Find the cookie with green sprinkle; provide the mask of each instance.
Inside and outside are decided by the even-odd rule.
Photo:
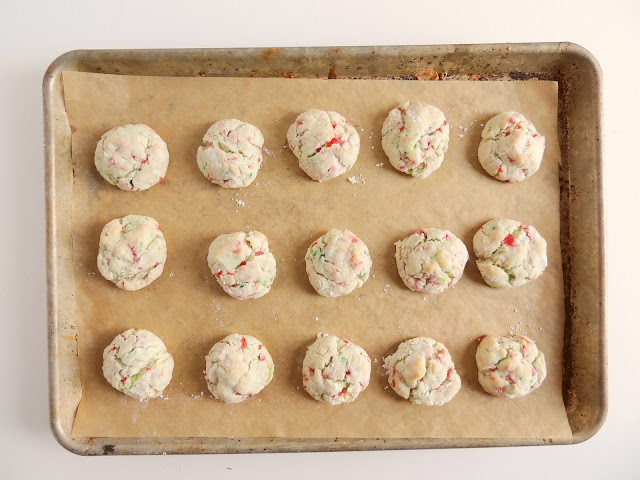
[[[545,240],[533,226],[525,225],[518,221],[507,219],[492,219],[485,223],[474,236],[473,241],[474,251],[477,257],[476,264],[483,278],[488,285],[498,288],[509,288],[519,286],[537,278],[542,274],[547,266],[547,244]]]
[[[148,330],[129,329],[116,337],[105,349],[103,353],[103,375],[112,387],[125,394],[139,400],[144,400],[160,396],[171,380],[174,367],[174,360],[161,339]]]
[[[318,333],[316,341],[308,347],[303,363],[302,373],[303,381],[303,388],[316,400],[333,405],[354,401],[362,391],[366,389],[369,383],[371,370],[371,360],[363,348],[347,340],[325,334]]]

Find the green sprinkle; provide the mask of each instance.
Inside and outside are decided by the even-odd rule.
[[[345,357],[341,357],[341,359],[342,363],[346,364],[347,362],[347,358]]]
[[[134,382],[135,382],[139,375],[140,374],[136,374],[132,375],[130,379],[132,384]]]

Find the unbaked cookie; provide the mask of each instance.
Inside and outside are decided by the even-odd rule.
[[[343,230],[332,229],[312,243],[305,255],[306,269],[310,283],[319,294],[326,297],[335,297],[345,295],[362,286],[368,279],[372,265],[372,261],[367,247],[357,236],[347,229]]]
[[[150,217],[137,215],[128,215],[122,218],[114,219],[105,225],[100,236],[97,263],[98,268],[103,277],[125,290],[134,291],[147,286],[162,274],[167,256],[167,246],[162,232],[157,221]]]
[[[151,332],[146,330],[130,329],[115,337],[103,353],[103,365],[102,369],[105,379],[117,390],[139,400],[161,396],[164,390],[171,381],[174,364],[174,360],[161,339]]]
[[[320,182],[334,178],[350,170],[355,163],[359,152],[360,144],[360,138],[355,128],[351,126],[343,116],[335,112],[312,109],[301,113],[287,131],[288,146],[298,159],[300,168],[313,179]]]
[[[462,275],[465,266],[469,257],[467,250],[463,242],[451,232],[434,228],[427,228],[420,230],[401,241],[396,242],[396,260],[399,274],[406,286],[413,291],[433,294],[440,293],[456,284]]]
[[[457,394],[461,387],[461,380],[455,369],[452,359],[445,345],[427,337],[416,337],[401,343],[395,353],[385,359],[384,364],[389,376],[388,381],[393,390],[404,399],[408,399],[415,404],[423,404],[433,406],[439,406],[448,402]]]
[[[205,378],[208,388],[214,397],[227,403],[238,403],[255,396],[267,386],[273,378],[274,362],[266,347],[257,339],[248,335],[231,334],[215,344],[205,358],[206,362]]]
[[[418,178],[425,178],[441,166],[448,147],[449,137],[449,126],[442,111],[431,105],[420,102],[405,102],[390,111],[382,127],[382,147],[390,162],[397,170]]]
[[[535,228],[510,219],[492,219],[484,224],[474,236],[473,241],[473,247],[477,258],[476,263],[481,274],[486,283],[493,287],[502,288],[508,288],[522,285],[540,276],[544,271],[547,265],[547,243]]]
[[[315,342],[308,347],[303,363],[302,373],[304,389],[316,400],[335,405],[354,401],[359,394],[367,388],[370,379],[371,361],[368,355],[360,346],[334,336],[319,333]]]
[[[476,354],[476,362],[478,369],[478,380],[485,391],[491,395],[509,398],[515,398],[523,396],[538,388],[546,378],[546,364],[544,354],[539,351],[534,341],[527,337],[521,336],[494,336],[486,335],[480,339]]]
[[[258,128],[253,125],[234,119],[224,119],[215,123],[209,128],[204,136],[202,145],[197,150],[197,163],[201,171],[211,182],[226,188],[239,188],[248,186],[255,180],[263,160],[262,148],[264,143],[264,137]]]
[[[105,133],[97,143],[94,158],[95,166],[104,179],[123,190],[131,191],[146,190],[164,179],[169,163],[169,153],[166,144],[156,132],[144,124],[128,124],[123,126],[117,126]]]
[[[521,181],[534,174],[540,167],[545,147],[545,138],[537,132],[533,124],[518,112],[510,111],[498,114],[487,122],[482,132],[482,138],[478,150],[478,158],[485,171],[498,180],[516,183]]]
[[[237,232],[220,235],[211,243],[208,254],[208,264],[213,274],[226,293],[235,298],[241,300],[261,297],[269,292],[276,276],[276,259],[269,250],[268,240],[265,235],[257,231],[249,232]]]

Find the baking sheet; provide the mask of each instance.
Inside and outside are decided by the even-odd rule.
[[[459,82],[137,77],[63,72],[65,104],[71,126],[74,178],[72,233],[80,367],[83,392],[73,429],[73,436],[153,437],[208,436],[216,437],[497,438],[567,438],[571,436],[561,394],[562,343],[564,316],[559,230],[558,144],[556,135],[557,91],[556,82]],[[508,292],[485,286],[471,258],[462,279],[453,290],[431,297],[407,291],[396,273],[393,243],[422,227],[448,228],[460,237],[472,254],[472,236],[482,223],[493,217],[513,218],[536,226],[549,243],[549,267],[540,279]],[[131,213],[150,215],[160,222],[170,252],[163,276],[139,292],[123,292],[101,277],[95,264],[99,232],[106,221]],[[415,180],[397,172],[389,164],[380,147],[379,130],[388,111],[406,99],[421,99],[442,108],[452,128],[450,146],[442,167],[426,180]],[[286,147],[286,130],[300,111],[311,107],[341,111],[359,130],[362,142],[361,155],[349,174],[359,181],[350,184],[346,175],[320,185],[308,179]],[[433,337],[448,345],[464,385],[460,393],[447,405],[437,408],[410,405],[387,388],[381,358],[392,353],[400,342],[419,334]],[[165,182],[145,192],[125,193],[103,181],[93,166],[94,145],[105,130],[122,123],[146,123],[156,130],[169,145],[171,161]],[[101,376],[101,352],[116,334],[130,327],[150,329],[164,340],[176,361],[173,380],[162,399],[140,403],[113,390]],[[359,343],[374,360],[370,386],[353,404],[331,407],[314,402],[301,388],[300,369],[305,350],[320,330]],[[488,396],[477,385],[474,356],[477,337],[485,333],[511,333],[529,333],[547,356],[549,376],[538,392],[512,402]],[[262,299],[240,302],[225,295],[210,274],[206,261],[207,246],[219,233],[253,228],[266,234],[278,262],[278,276],[271,292]],[[276,361],[275,379],[256,399],[231,406],[210,399],[203,376],[204,357],[213,343],[232,332],[254,335],[266,344]],[[509,109],[522,111],[548,139],[544,162],[538,174],[519,185],[502,184],[487,176],[477,162],[476,151],[483,123],[497,112]],[[198,170],[194,155],[205,131],[216,119],[237,117],[259,126],[266,138],[265,164],[253,185],[243,190],[227,190],[210,184]],[[373,275],[364,287],[341,299],[319,298],[307,281],[303,255],[311,242],[330,228],[350,228],[369,246],[374,264]]]

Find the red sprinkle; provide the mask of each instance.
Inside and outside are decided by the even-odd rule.
[[[327,142],[326,142],[325,146],[328,147],[329,147],[338,142],[337,138],[334,137],[333,139]]]
[[[127,379],[127,377],[122,377],[121,382],[124,383]]]
[[[505,135],[505,137],[510,135],[511,132],[506,132]]]
[[[260,354],[258,357],[259,362],[260,361],[264,361],[266,358],[264,354]]]
[[[221,277],[223,272],[221,271],[223,270],[221,270],[217,272],[216,275],[219,279]]]
[[[162,178],[161,176],[159,179],[159,182],[163,182],[164,180],[163,176]]]
[[[239,266],[245,266],[246,265],[246,261],[244,261],[240,263]]]
[[[309,370],[310,376],[313,376],[315,371],[315,369],[311,367],[309,367]]]
[[[400,132],[402,132],[406,129],[405,128],[403,125],[400,129]]]
[[[258,250],[255,254],[255,256],[259,256],[263,254],[265,252],[259,251]]]
[[[247,348],[246,347],[246,341],[245,337],[242,337],[241,340],[241,349]]]
[[[515,122],[514,118],[510,118],[509,122],[511,123],[515,123]]]
[[[504,238],[504,243],[509,246],[515,246],[515,240],[511,233]]]

